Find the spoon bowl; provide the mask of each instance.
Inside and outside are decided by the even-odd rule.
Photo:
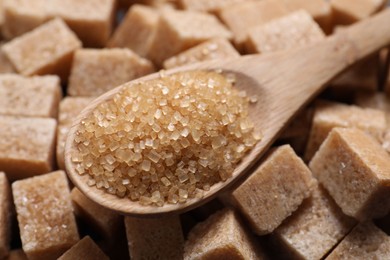
[[[248,154],[241,160],[228,180],[214,184],[209,191],[205,191],[202,198],[188,199],[185,203],[171,204],[166,203],[162,207],[154,206],[144,206],[127,198],[120,198],[94,186],[90,187],[87,183],[90,176],[78,174],[71,159],[71,152],[75,149],[74,140],[80,122],[96,108],[101,103],[111,99],[124,87],[132,83],[155,79],[160,77],[159,73],[152,74],[120,86],[102,95],[88,105],[78,116],[69,132],[65,147],[65,164],[68,175],[74,184],[89,198],[102,206],[126,215],[148,216],[166,214],[181,213],[202,205],[230,187],[233,183],[249,174],[249,170],[267,150],[275,140],[278,135],[300,109],[316,96],[324,87],[329,82],[353,63],[373,53],[390,44],[390,8],[368,19],[358,23],[320,42],[304,48],[290,51],[259,55],[250,55],[228,60],[218,60],[195,64],[166,71],[163,74],[170,75],[178,72],[196,70],[220,70],[224,73],[234,74],[236,79],[235,88],[246,91],[249,96],[254,95],[258,96],[258,101],[249,107],[249,116],[254,124],[255,131],[262,133],[262,138]]]

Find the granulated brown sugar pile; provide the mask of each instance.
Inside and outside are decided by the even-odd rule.
[[[126,196],[145,205],[154,205],[163,206],[166,202],[174,204],[199,196],[217,182],[224,181],[230,177],[236,165],[249,149],[253,147],[260,138],[253,132],[253,125],[248,116],[249,99],[244,92],[240,92],[234,89],[232,79],[216,72],[193,71],[167,76],[163,76],[159,79],[126,85],[112,100],[98,106],[91,115],[84,119],[77,132],[75,141],[78,150],[71,156],[79,174],[90,174],[88,185],[103,189],[120,197]]]

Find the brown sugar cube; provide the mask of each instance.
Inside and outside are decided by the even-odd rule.
[[[180,11],[164,9],[161,13],[153,42],[150,49],[150,57],[157,65],[161,65],[163,61],[183,51],[203,42],[213,38],[231,38],[231,33],[225,27],[216,17],[210,14],[188,11]]]
[[[29,78],[17,75],[5,74],[0,76],[0,114],[40,117],[50,117],[57,118],[59,102],[62,96],[60,80],[57,76],[37,76]]]
[[[258,245],[256,245],[254,239],[247,229],[242,225],[234,211],[229,209],[224,209],[213,214],[206,220],[195,226],[190,232],[184,248],[184,260],[195,259],[266,259],[264,254]]]
[[[301,159],[297,156],[289,145],[284,145],[274,150],[251,176],[231,194],[236,202],[238,207],[248,220],[251,225],[252,229],[256,234],[261,235],[270,233],[280,225],[282,221],[292,214],[302,202],[306,198],[310,196],[311,190],[315,182],[310,171]]]
[[[86,236],[73,246],[61,256],[57,259],[60,260],[109,260],[109,259],[103,252],[95,243],[89,236]]]
[[[237,3],[242,3],[246,1],[251,1],[249,0],[212,0],[214,1],[206,0],[178,0],[179,4],[183,9],[202,12],[209,12],[213,13],[229,5]]]
[[[14,39],[11,41],[3,45],[2,49],[17,71],[21,74],[27,76],[35,75],[54,74],[60,76],[62,80],[66,79],[68,75],[74,51],[82,45],[75,35],[66,25],[61,19],[56,19],[46,23],[27,33]]]
[[[14,68],[10,61],[9,60],[1,49],[2,44],[0,44],[0,74],[12,73],[16,73]]]
[[[221,19],[228,27],[233,33],[234,37],[234,41],[238,48],[242,49],[247,38],[249,29],[255,26],[259,26],[264,24],[276,18],[278,18],[288,14],[289,13],[287,9],[280,1],[276,0],[264,0],[262,1],[252,1],[231,5],[221,9],[218,13],[218,15]]]
[[[358,21],[366,18],[372,15],[382,9],[386,5],[386,0],[329,0],[333,10],[333,18],[335,24],[347,25]]]
[[[29,259],[55,259],[61,255],[78,241],[79,239],[75,218],[73,212],[67,178],[65,172],[60,171],[50,173],[14,182],[12,188],[23,249]]]
[[[8,257],[4,259],[9,260],[28,260],[27,256],[26,255],[22,249],[14,249],[16,250],[11,250],[9,253]]]
[[[345,214],[360,220],[364,220],[377,217],[381,217],[387,214],[390,209],[390,202],[388,198],[390,194],[390,159],[389,155],[374,138],[358,129],[348,128],[335,128],[330,133],[309,164],[313,174],[326,189]]]
[[[314,155],[331,130],[335,127],[353,127],[361,129],[372,135],[380,141],[382,140],[382,136],[386,128],[386,120],[385,113],[382,111],[368,108],[366,109],[351,105],[352,106],[339,103],[328,102],[322,101],[324,102],[316,102],[313,119],[308,142],[305,153],[305,158],[308,162]]]
[[[254,28],[249,29],[246,44],[246,51],[253,53],[264,53],[284,50],[301,47],[323,40],[325,36],[323,32],[307,11],[301,10],[300,11],[294,12],[281,18],[275,19],[263,25],[252,27]]]
[[[131,259],[181,259],[183,255],[183,251],[184,239],[180,222],[179,216],[167,216],[169,217],[147,218],[125,217],[125,224],[130,256]]]
[[[77,188],[73,188],[71,193],[71,197],[75,211],[76,216],[77,216],[84,220],[84,222],[92,227],[94,231],[98,233],[102,238],[110,242],[114,242],[117,232],[121,225],[123,220],[121,216],[116,213],[101,206],[92,201],[83,194]]]
[[[345,216],[325,190],[318,185],[313,191],[311,197],[305,201],[300,208],[279,227],[273,232],[275,240],[288,252],[289,259],[306,259],[308,260],[321,259],[337,245],[354,226],[355,222],[352,218]]]
[[[6,176],[4,172],[0,172],[0,259],[4,258],[8,255],[10,246],[10,221],[11,201],[11,195],[10,186]]]
[[[89,97],[65,97],[61,102],[59,106],[58,126],[57,131],[56,156],[58,167],[61,169],[65,169],[64,156],[64,149],[67,136],[69,130],[72,125],[73,121],[78,115],[93,99]]]
[[[228,40],[224,39],[212,39],[189,49],[179,54],[164,61],[163,66],[166,69],[177,67],[188,64],[216,59],[223,59],[239,57],[240,55],[237,51],[231,44]]]
[[[145,6],[136,4],[130,7],[123,20],[115,31],[108,43],[108,47],[129,48],[142,57],[148,57],[149,55],[151,45],[153,41],[158,23],[159,17],[159,12],[155,9]]]
[[[297,11],[302,9],[308,12],[326,33],[330,33],[332,29],[332,9],[328,1],[324,0],[309,0],[311,1],[303,0],[283,0],[283,2],[287,7],[290,12]]]
[[[12,181],[15,180],[31,177],[35,175],[46,173],[53,170],[54,166],[55,133],[56,131],[56,121],[51,118],[39,118],[17,117],[0,115],[0,124],[1,128],[0,135],[0,171],[6,172],[8,179]]]
[[[329,260],[346,259],[344,260],[371,259],[390,259],[390,237],[371,222],[362,223],[355,227],[341,242],[331,253],[326,259]]]
[[[154,71],[153,66],[148,60],[140,57],[128,49],[81,49],[75,53],[75,54],[68,86],[68,94],[72,96],[98,96],[118,86],[131,80],[150,73]]]

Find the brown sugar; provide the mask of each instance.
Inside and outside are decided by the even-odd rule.
[[[46,173],[53,170],[55,142],[56,120],[49,118],[30,118],[7,116],[0,115],[0,123],[1,127],[0,136],[0,170],[6,172],[8,179],[12,181],[29,177],[40,174]]]
[[[60,79],[56,76],[37,76],[29,78],[17,75],[9,74],[0,75],[0,94],[1,98],[0,107],[0,114],[19,116],[50,117],[57,118],[59,102],[62,96],[60,83]]]
[[[128,49],[83,49],[76,51],[73,62],[67,91],[70,96],[98,96],[118,86],[131,80],[150,73],[154,71],[152,63],[145,59],[140,57]]]
[[[163,66],[166,69],[177,67],[193,63],[198,62],[206,61],[216,59],[222,59],[235,58],[240,56],[240,55],[227,39],[213,39],[202,43],[164,61]]]
[[[1,48],[2,44],[0,44],[0,73],[14,73],[16,72],[13,66],[2,50]]]
[[[4,172],[0,172],[0,259],[4,259],[8,255],[10,247],[10,236],[11,228],[10,224],[11,208],[11,193],[10,186],[6,176]]]
[[[168,216],[170,217],[148,218],[125,217],[125,224],[129,249],[130,257],[132,259],[182,259],[183,255],[183,251],[184,239],[180,222],[179,216]]]
[[[214,16],[209,14],[189,11],[177,11],[165,9],[161,13],[156,33],[150,51],[150,59],[158,65],[161,65],[163,61],[183,51],[203,42],[213,38],[231,38],[231,34],[219,20]]]
[[[337,245],[352,228],[355,224],[355,220],[344,215],[324,189],[318,186],[313,191],[311,197],[303,203],[301,207],[278,228],[274,231],[273,235],[281,247],[288,255],[289,259],[305,259],[309,260],[317,259],[321,259]]]
[[[360,220],[364,220],[376,217],[381,217],[387,214],[390,209],[390,201],[386,199],[390,196],[390,159],[389,155],[374,138],[358,129],[346,128],[335,128],[330,133],[310,163],[310,168],[313,174],[327,190],[345,214]]]
[[[68,75],[74,51],[82,45],[75,35],[66,25],[61,19],[56,19],[46,23],[27,33],[12,40],[2,46],[2,50],[18,72],[23,75],[27,76],[36,75],[55,74],[59,76],[62,80],[66,80]]]
[[[52,0],[48,1],[44,0],[12,0],[10,1],[5,1],[4,12],[4,21],[3,32],[7,39],[15,38],[39,26],[49,20],[58,17],[64,20],[67,24],[77,35],[82,41],[85,46],[96,47],[100,47],[105,45],[111,33],[115,7],[115,0],[85,0],[81,1],[75,0]]]
[[[207,12],[214,13],[219,10],[227,6],[237,3],[242,3],[250,0],[212,0],[214,1],[206,0],[178,0],[179,4],[183,9],[202,12]]]
[[[315,109],[307,147],[305,153],[305,158],[308,162],[314,155],[331,130],[335,127],[353,127],[358,128],[370,134],[381,141],[386,128],[386,120],[385,113],[382,111],[368,108],[364,109],[356,106],[326,101],[320,101],[315,104]]]
[[[51,173],[22,180],[13,183],[12,188],[19,226],[23,249],[29,259],[55,259],[61,255],[78,241],[79,237],[71,202],[69,189],[66,174],[62,171],[57,171]]]
[[[347,25],[358,21],[366,18],[372,15],[377,12],[381,9],[386,5],[386,0],[331,0],[330,3],[332,7],[333,11],[333,18],[335,24]]]
[[[262,1],[250,1],[227,6],[227,7],[221,9],[218,13],[218,15],[221,19],[228,27],[233,33],[234,37],[234,41],[238,48],[242,49],[247,38],[249,29],[255,26],[259,26],[264,24],[272,20],[286,15],[289,13],[287,9],[280,1],[276,0],[264,0]]]
[[[109,260],[109,259],[103,252],[95,243],[89,236],[86,236],[73,246],[61,256],[57,259],[60,260],[77,260],[75,259],[84,260]]]
[[[124,85],[119,93],[110,100],[96,107],[93,112],[82,121],[75,135],[74,148],[70,156],[77,173],[90,175],[88,185],[97,187],[120,197],[126,197],[143,205],[153,205],[162,206],[166,203],[175,204],[185,202],[189,199],[201,196],[215,183],[227,180],[231,175],[235,166],[247,152],[256,144],[260,137],[254,130],[253,123],[248,119],[249,99],[244,92],[239,92],[233,88],[232,78],[217,72],[193,71],[179,73],[168,76],[163,75],[158,79]]]
[[[241,223],[234,211],[229,209],[224,209],[210,216],[207,220],[196,225],[190,232],[184,248],[184,260],[195,259],[254,259],[266,259],[266,258],[260,247],[256,243],[252,235]]]
[[[108,47],[130,48],[130,49],[142,57],[148,57],[150,50],[155,34],[159,19],[159,11],[153,8],[148,7],[143,5],[133,4],[129,9],[121,23],[115,31],[113,35],[110,39],[108,43]]]
[[[263,25],[252,27],[248,32],[248,37],[246,43],[246,48],[248,52],[257,53],[264,53],[284,50],[301,47],[323,40],[325,37],[324,33],[310,15],[310,14],[305,11],[301,10],[279,18],[275,19]]]
[[[7,258],[5,259],[8,260],[28,260],[27,256],[26,255],[22,249],[13,249],[15,250],[11,250]]]
[[[292,12],[295,11],[302,10],[302,9],[308,12],[326,33],[330,33],[332,30],[332,8],[327,0],[309,0],[311,1],[303,0],[283,0],[283,2],[287,7],[288,10]]]
[[[310,171],[300,158],[297,156],[289,145],[284,145],[274,150],[254,173],[231,194],[236,202],[239,209],[245,216],[251,225],[253,231],[259,235],[270,233],[281,224],[284,219],[285,219],[295,211],[305,198],[310,196],[312,187],[315,183]]]
[[[355,227],[341,242],[332,252],[326,259],[329,260],[345,259],[345,260],[368,259],[390,259],[390,237],[371,222],[362,223]]]
[[[109,242],[113,243],[123,220],[121,216],[116,213],[101,206],[92,201],[83,194],[77,188],[73,188],[71,195],[72,200],[74,207],[76,216],[80,217],[88,225],[104,239]]]
[[[67,136],[69,130],[72,125],[73,121],[78,115],[94,98],[88,97],[68,97],[70,96],[64,98],[61,102],[59,106],[58,124],[57,131],[56,156],[58,167],[61,169],[65,169],[64,156],[64,151],[65,143]]]

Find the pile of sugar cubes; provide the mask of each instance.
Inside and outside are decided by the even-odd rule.
[[[344,28],[378,13],[390,3],[384,0],[100,0],[1,0],[0,5],[1,46],[0,51],[0,259],[168,259],[390,259],[390,50],[385,49],[359,62],[332,81],[323,93],[294,118],[248,178],[237,183],[233,189],[204,205],[183,214],[150,218],[123,216],[104,208],[85,197],[67,178],[64,163],[64,143],[73,119],[96,97],[121,84],[151,73],[201,61],[235,58],[249,54],[275,53],[314,44],[335,33],[343,33]]]

